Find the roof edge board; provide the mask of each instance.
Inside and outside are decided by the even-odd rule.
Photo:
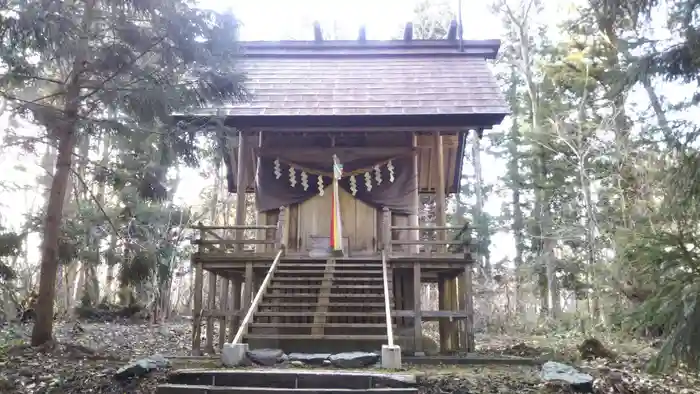
[[[421,40],[413,39],[409,41],[401,39],[402,40],[367,40],[363,42],[359,42],[356,40],[336,40],[319,42],[315,41],[284,40],[280,41],[243,41],[239,43],[239,46],[245,49],[302,49],[321,50],[326,48],[347,49],[398,49],[421,48],[459,48],[459,41],[455,40]],[[464,40],[463,44],[465,48],[499,48],[502,42],[497,39],[491,39],[489,40]]]

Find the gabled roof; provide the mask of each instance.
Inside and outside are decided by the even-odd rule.
[[[461,47],[457,40],[396,40],[392,41],[325,41],[247,42],[242,44],[244,56],[240,66],[247,76],[246,86],[251,94],[251,102],[219,110],[219,115],[227,116],[226,124],[238,128],[293,127],[431,126],[474,127],[488,128],[501,122],[509,110],[495,79],[487,66],[486,59],[494,59],[500,44],[498,40],[464,41]],[[194,117],[216,115],[217,109],[197,112]]]

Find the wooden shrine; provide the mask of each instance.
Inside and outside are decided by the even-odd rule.
[[[246,72],[251,102],[195,115],[176,116],[177,121],[217,128],[227,166],[229,191],[237,194],[234,226],[197,226],[197,250],[192,259],[195,271],[193,353],[212,352],[218,343],[246,341],[251,347],[279,347],[286,351],[325,352],[348,350],[376,350],[382,344],[398,343],[406,354],[424,353],[423,322],[438,321],[440,352],[473,351],[471,276],[472,271],[466,226],[447,226],[447,195],[458,191],[466,139],[470,132],[480,133],[501,122],[509,111],[485,60],[496,58],[499,41],[459,41],[453,27],[445,40],[412,40],[411,34],[397,41],[329,41],[245,42],[242,46],[244,57],[240,67]],[[435,194],[435,224],[426,224],[419,214],[420,194]],[[440,294],[438,311],[421,304],[421,288],[428,283],[437,283]],[[254,207],[247,206],[245,195],[255,195]],[[220,324],[219,337],[214,339],[212,326]],[[205,280],[209,292],[203,293]]]

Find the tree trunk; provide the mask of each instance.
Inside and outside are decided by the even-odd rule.
[[[52,337],[55,288],[59,261],[58,250],[65,198],[71,170],[73,152],[77,142],[75,129],[80,105],[80,77],[85,66],[89,44],[89,31],[92,23],[95,0],[87,0],[83,17],[80,50],[74,61],[69,81],[66,87],[65,100],[62,117],[50,134],[58,140],[58,148],[55,174],[52,180],[49,196],[41,252],[41,266],[39,292],[36,309],[36,321],[33,327],[31,342],[32,346],[38,346],[51,341]]]
[[[507,149],[509,154],[508,171],[510,181],[512,213],[512,224],[511,229],[514,236],[515,250],[514,264],[515,268],[515,293],[514,302],[517,314],[521,314],[524,310],[524,306],[521,291],[521,271],[523,263],[524,245],[524,220],[521,202],[521,189],[522,181],[519,168],[519,156],[518,147],[520,143],[520,132],[518,124],[518,101],[517,92],[518,82],[515,67],[512,68],[511,73],[510,87],[508,96],[513,113],[511,116],[512,122]]]
[[[55,283],[57,278],[58,262],[58,248],[65,197],[71,169],[73,152],[76,142],[74,131],[72,125],[60,134],[55,174],[52,181],[49,196],[41,253],[41,264],[39,292],[36,308],[36,321],[33,327],[31,345],[36,346],[46,343],[52,339],[55,290]],[[73,114],[78,112],[74,109]],[[77,91],[74,97],[77,97]]]

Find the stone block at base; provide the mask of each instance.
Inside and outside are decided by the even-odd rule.
[[[227,367],[236,367],[241,365],[245,363],[247,358],[247,353],[249,348],[247,343],[239,343],[237,344],[225,343],[221,352],[221,356],[222,364]]]
[[[402,361],[401,360],[401,348],[396,345],[382,345],[381,354],[381,361],[380,361],[382,369],[400,369]]]

